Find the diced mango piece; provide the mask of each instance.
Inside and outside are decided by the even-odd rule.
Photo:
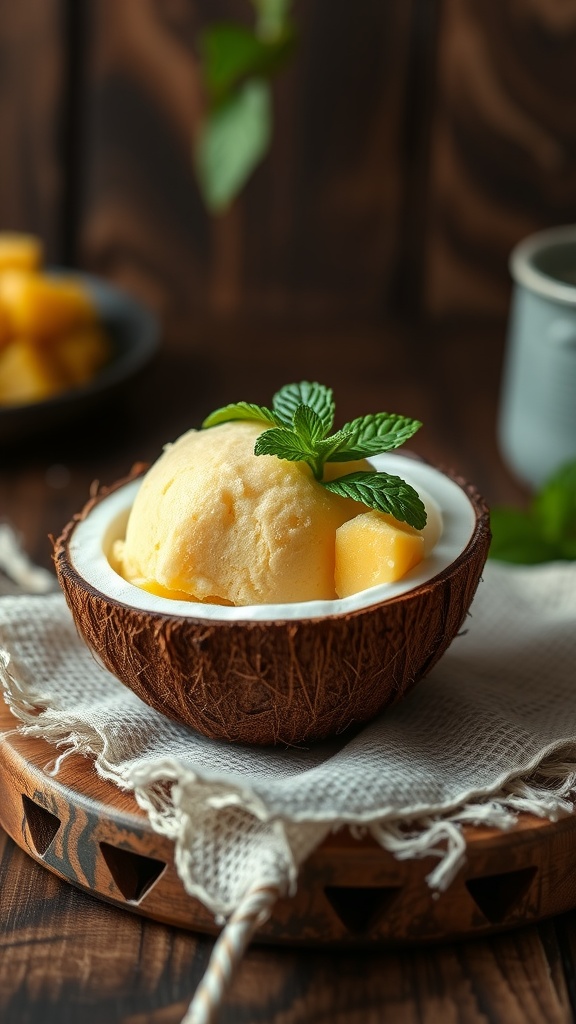
[[[336,530],[335,555],[335,589],[338,597],[342,598],[377,585],[399,580],[424,557],[424,539],[422,533],[390,516],[375,510],[370,510],[346,522]]]
[[[86,383],[106,362],[110,355],[110,345],[107,337],[102,329],[98,326],[94,325],[73,332],[53,341],[51,348],[55,359],[68,383],[72,385],[80,385]]]
[[[46,358],[45,354],[27,339],[18,338],[8,343],[0,353],[0,405],[16,405],[39,401],[50,397],[63,389],[65,383],[52,363]]]
[[[10,269],[31,271],[38,269],[43,261],[43,248],[40,239],[33,235],[9,232],[0,232],[0,271]]]
[[[0,351],[7,344],[11,337],[10,324],[8,316],[3,306],[0,303]]]
[[[9,318],[12,331],[16,334],[33,337],[39,341],[72,331],[78,327],[95,321],[96,315],[90,296],[82,285],[69,278],[61,278],[15,270],[8,270],[0,274],[0,300]]]

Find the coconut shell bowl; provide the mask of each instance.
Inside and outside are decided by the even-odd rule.
[[[55,563],[58,579],[81,635],[108,669],[143,700],[163,714],[211,738],[247,744],[304,744],[334,736],[373,718],[405,696],[431,670],[461,630],[481,577],[490,542],[489,511],[478,491],[459,476],[412,457],[387,454],[372,460],[377,468],[395,472],[433,498],[442,511],[443,533],[431,553],[399,582],[381,585],[340,600],[243,607],[208,605],[157,597],[125,581],[113,569],[108,558],[115,540],[122,537],[140,479],[136,469],[130,477],[96,493],[65,528],[55,544]]]

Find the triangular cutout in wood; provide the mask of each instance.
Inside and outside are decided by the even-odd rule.
[[[363,887],[329,886],[324,889],[327,898],[338,917],[349,931],[355,934],[366,933],[384,916],[400,891],[399,887]]]
[[[165,862],[142,855],[101,841],[100,849],[109,871],[118,889],[127,901],[136,903],[140,901],[158,879],[166,867]]]
[[[22,798],[24,815],[31,841],[37,854],[41,857],[46,853],[61,825],[61,819],[23,793]]]
[[[502,922],[509,916],[527,893],[537,872],[535,865],[518,870],[466,880],[466,886],[475,902],[486,918],[493,924]]]

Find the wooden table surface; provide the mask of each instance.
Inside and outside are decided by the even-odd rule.
[[[339,421],[382,408],[418,417],[425,425],[409,446],[426,458],[457,469],[481,489],[489,503],[524,503],[529,496],[504,465],[498,452],[496,421],[505,333],[502,324],[464,324],[433,328],[344,325],[300,328],[269,323],[245,325],[224,321],[206,326],[176,324],[166,328],[156,361],[121,395],[101,406],[97,415],[70,423],[67,429],[13,442],[0,452],[0,516],[15,525],[29,554],[43,566],[51,567],[50,535],[55,535],[85,500],[92,480],[110,484],[135,462],[155,459],[163,443],[199,422],[212,408],[239,398],[267,404],[273,391],[290,380],[317,379],[334,387]],[[526,1024],[572,1022],[576,1005],[576,912],[487,939],[416,948],[351,951],[250,947],[220,1015],[222,1024],[381,1024]],[[214,940],[168,927],[104,904],[64,883],[36,863],[0,831],[0,1021],[9,1024],[178,1024],[207,963]]]

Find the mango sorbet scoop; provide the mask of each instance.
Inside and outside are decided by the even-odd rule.
[[[327,492],[303,462],[285,462],[271,455],[254,456],[254,443],[265,427],[263,423],[238,421],[201,431],[190,430],[166,449],[146,475],[132,508],[124,541],[117,541],[114,548],[115,567],[126,580],[161,596],[242,605],[335,599],[334,570],[336,529],[363,509],[356,501]],[[350,469],[345,462],[338,467],[342,474]]]

